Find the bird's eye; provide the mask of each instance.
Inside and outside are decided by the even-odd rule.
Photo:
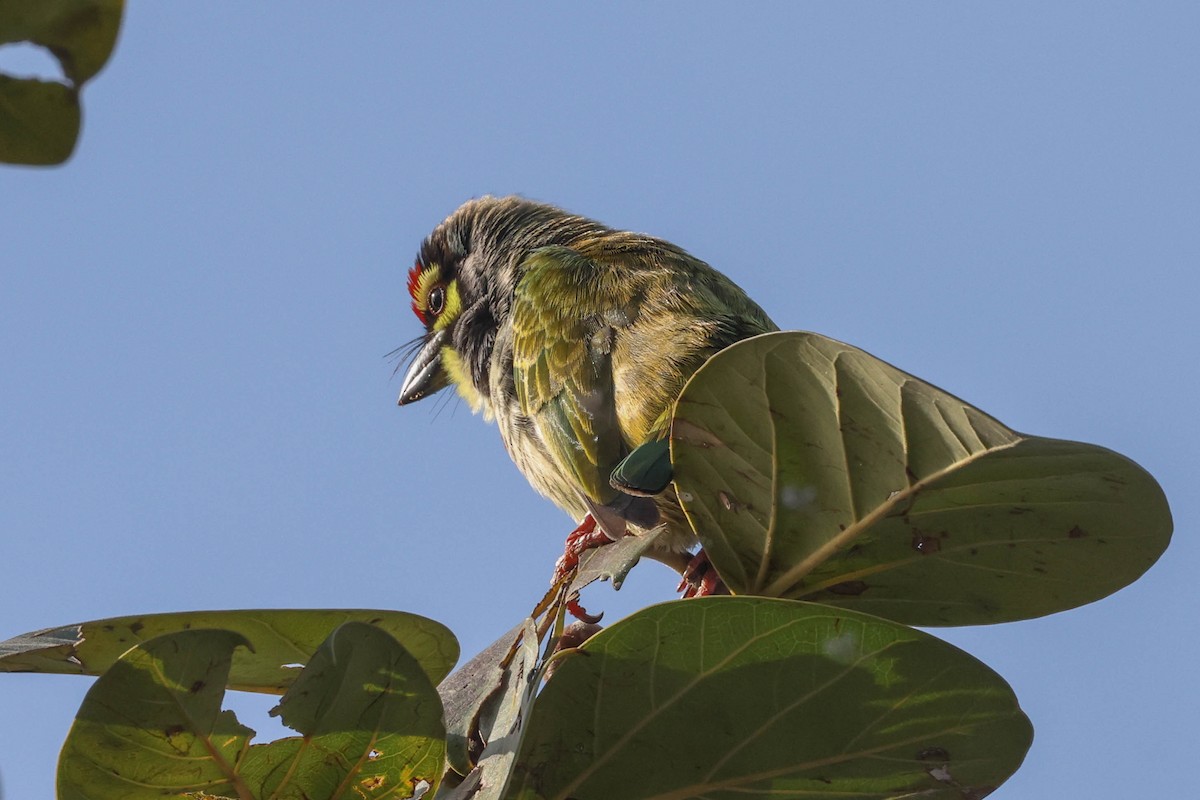
[[[430,292],[427,302],[429,312],[434,316],[439,316],[444,309],[446,297],[444,286],[435,286]]]

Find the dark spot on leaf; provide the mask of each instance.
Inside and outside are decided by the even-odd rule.
[[[832,784],[833,780],[825,776],[814,776],[816,780],[826,784]]]
[[[164,731],[164,735],[169,738],[179,735],[184,731],[184,726],[177,724],[167,727]]]
[[[1077,525],[1068,531],[1068,538],[1075,539],[1084,538],[1089,534]]]
[[[113,631],[115,629],[113,625],[109,624],[106,624],[102,626],[102,630],[109,632]]]
[[[864,581],[847,581],[842,583],[834,584],[827,588],[829,592],[837,595],[858,596],[865,592],[869,587]]]
[[[973,547],[969,549],[969,554],[973,556],[978,555],[978,548],[974,547]]]
[[[136,621],[129,626],[130,632],[137,636],[144,627],[144,624],[140,621]]]
[[[189,689],[190,693],[194,694],[202,690],[206,686],[206,682],[202,680],[198,680],[193,683]]]
[[[1027,507],[1015,506],[1010,509],[1008,513],[1011,515],[1019,515],[1032,512],[1034,509]]]
[[[1047,570],[1042,567],[1036,566],[1032,567],[1032,571],[1039,574],[1045,574]]]
[[[844,532],[846,528],[845,524],[839,523],[838,528],[839,526],[839,531],[843,531]]]
[[[468,756],[472,764],[477,763],[486,745],[479,731],[473,726],[468,739]]]
[[[941,541],[939,537],[935,536],[928,536],[914,530],[911,544],[912,548],[923,555],[935,554],[941,550]]]
[[[950,754],[943,748],[936,746],[933,746],[922,749],[916,756],[917,760],[924,761],[929,761],[948,762],[950,759]]]

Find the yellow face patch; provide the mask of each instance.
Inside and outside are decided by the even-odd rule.
[[[435,286],[430,290],[434,292],[441,289],[445,292],[441,302],[441,310],[437,312],[433,330],[441,330],[451,325],[460,313],[462,308],[461,299],[458,289],[457,281],[451,281],[446,287]]]
[[[449,326],[456,318],[461,311],[462,304],[456,281],[444,279],[441,267],[437,264],[430,264],[423,267],[419,262],[409,271],[408,282],[408,290],[412,299],[412,307],[415,314],[426,327],[435,330],[441,330]]]
[[[485,418],[490,421],[493,415],[490,406],[485,402],[485,398],[475,388],[468,369],[457,352],[447,346],[442,348],[440,354],[442,366],[450,380],[462,398],[468,403],[473,413],[483,411]]]

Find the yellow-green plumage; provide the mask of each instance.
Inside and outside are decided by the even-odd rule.
[[[484,198],[466,203],[433,232],[423,246],[412,285],[434,268],[446,295],[453,289],[457,303],[441,303],[444,315],[456,304],[455,319],[432,314],[429,280],[423,297],[414,289],[414,304],[431,334],[407,375],[400,402],[410,402],[452,382],[476,409],[496,419],[508,452],[531,484],[578,520],[591,511],[610,535],[619,536],[626,521],[636,530],[657,523],[668,527],[665,547],[686,549],[695,542],[670,489],[651,501],[617,490],[609,480],[613,470],[636,446],[663,437],[673,403],[689,376],[714,353],[738,339],[776,329],[761,309],[727,278],[672,244],[649,236],[611,230],[595,222],[519,198]]]

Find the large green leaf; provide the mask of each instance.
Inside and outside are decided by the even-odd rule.
[[[249,645],[237,632],[214,630],[191,630],[167,634],[141,644],[124,654],[89,690],[60,756],[58,790],[62,800],[132,800],[165,796],[298,799],[309,798],[409,798],[424,784],[436,787],[445,757],[439,697],[421,666],[387,632],[366,623],[350,622],[336,629],[322,645],[274,712],[303,735],[261,745],[248,745],[254,732],[239,723],[232,712],[220,710],[235,647]]]
[[[0,162],[41,165],[61,163],[69,157],[75,146],[80,126],[79,91],[105,64],[115,44],[123,8],[123,0],[0,0],[0,45],[25,41],[48,48],[61,64],[67,83],[32,79],[19,79],[0,74]]]
[[[713,597],[654,605],[593,636],[577,653],[566,655],[535,704],[508,793],[509,800],[687,800],[742,800],[747,797],[817,800],[917,797],[942,800],[982,797],[1018,768],[1031,741],[1032,729],[1006,682],[973,657],[923,632],[871,616],[815,604],[767,598]]]
[[[421,665],[393,637],[374,625],[352,621],[338,628],[320,648],[272,713],[304,736],[251,747],[239,769],[255,797],[302,800],[314,798],[409,798],[424,784],[435,791],[445,764],[445,731],[442,720],[443,710],[436,690]]]
[[[338,626],[351,621],[368,622],[390,633],[422,664],[431,681],[437,682],[446,676],[458,658],[458,644],[452,633],[442,624],[417,615],[394,611],[351,609],[272,609],[184,612],[112,618],[38,631],[0,642],[0,672],[41,672],[98,675],[104,672],[130,647],[169,632],[204,628],[234,631],[246,639],[254,650],[242,649],[235,652],[229,677],[231,689],[280,694],[296,679],[298,665],[306,664],[316,649]]]
[[[253,731],[238,722],[232,712],[220,710],[234,648],[248,644],[243,637],[231,631],[195,630],[171,634],[146,642],[124,655],[89,689],[60,755],[58,774],[58,800],[102,800],[106,798],[159,796],[168,788],[178,792],[208,790],[218,795],[248,746]]]
[[[1164,494],[1152,477],[1132,461],[1098,446],[1018,434],[974,407],[849,345],[808,333],[782,331],[743,341],[718,354],[691,378],[679,400],[670,434],[679,501],[721,576],[735,593],[800,598],[855,608],[914,625],[978,624],[1035,617],[1096,601],[1140,577],[1166,548],[1173,524]]]

